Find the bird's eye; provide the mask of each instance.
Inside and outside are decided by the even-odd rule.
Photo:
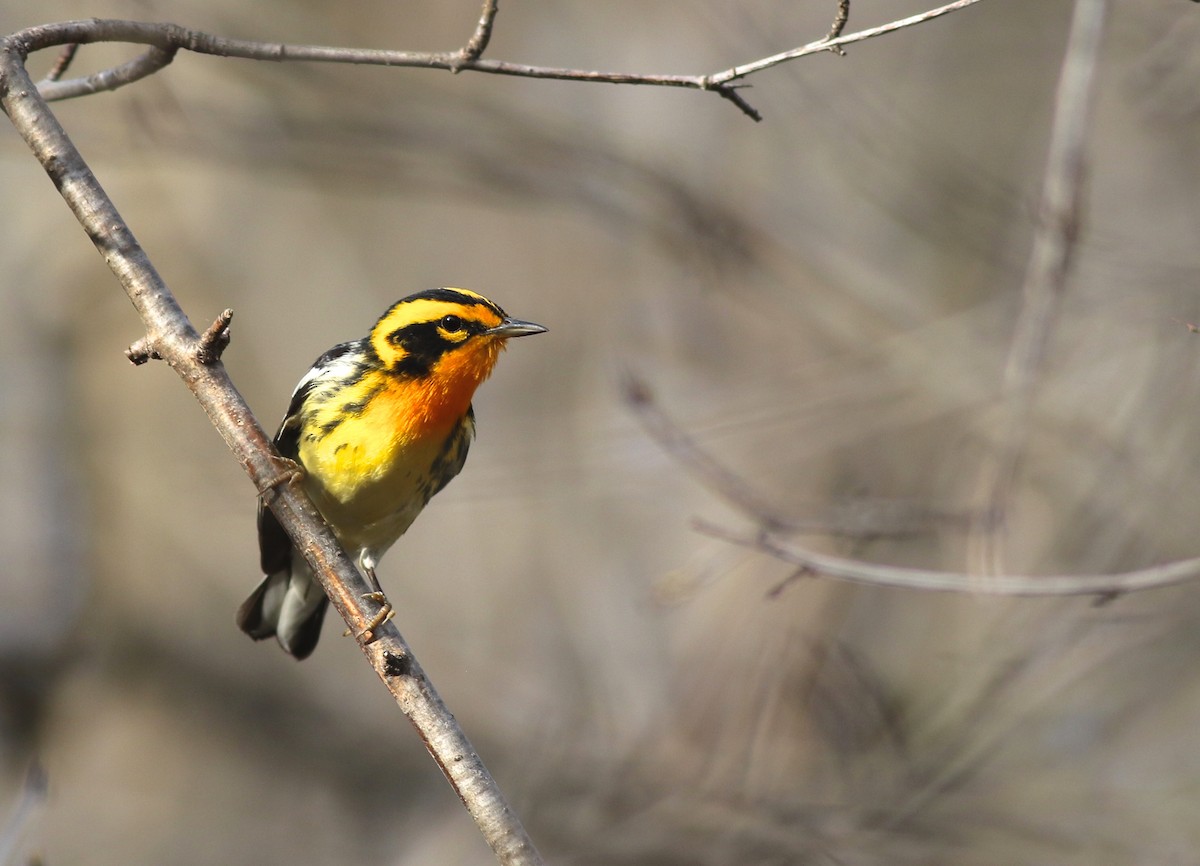
[[[446,315],[440,322],[440,327],[448,332],[454,332],[463,330],[463,323],[460,317],[453,315]]]

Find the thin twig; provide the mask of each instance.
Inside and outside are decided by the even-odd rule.
[[[694,521],[695,528],[702,533],[743,546],[750,547],[798,567],[767,594],[774,598],[803,576],[820,575],[859,583],[917,589],[1015,596],[1046,596],[1089,595],[1103,604],[1125,593],[1165,587],[1200,577],[1200,557],[1115,575],[1023,576],[1003,575],[984,578],[962,573],[888,566],[812,552],[777,539],[778,534],[814,529],[795,523],[772,509],[735,474],[708,455],[656,405],[648,386],[630,374],[626,374],[623,383],[627,399],[651,437],[698,479],[756,521],[760,527],[753,535],[739,534],[707,521]],[[828,529],[841,528],[841,535],[851,535],[852,524],[834,521]],[[876,526],[874,535],[886,534],[884,528],[899,529],[904,524]]]
[[[698,446],[685,431],[659,407],[647,383],[628,371],[622,377],[621,383],[624,399],[636,414],[646,431],[663,449],[677,460],[701,483],[752,517],[756,522],[774,531],[795,531],[795,522],[781,513],[735,474]]]
[[[219,315],[199,339],[195,352],[196,361],[204,365],[210,365],[218,361],[229,344],[231,339],[229,327],[233,316],[233,310],[227,308]]]
[[[742,65],[737,66],[710,77],[714,83],[729,82],[790,61],[801,57],[828,51],[830,48],[863,41],[927,22],[975,4],[981,0],[956,0],[942,6],[879,26],[866,29],[832,39],[824,38],[808,44]]]
[[[650,437],[654,440],[704,486],[743,512],[767,531],[784,534],[813,534],[864,539],[911,536],[926,532],[935,524],[964,524],[965,518],[903,500],[857,499],[827,507],[825,516],[817,518],[800,518],[784,513],[735,473],[698,445],[694,439],[659,406],[647,384],[630,372],[625,372],[621,382],[625,399]]]
[[[0,103],[126,291],[148,329],[146,337],[130,348],[131,361],[157,356],[168,362],[189,388],[259,490],[280,478],[279,457],[220,362],[202,363],[201,339],[139,244],[30,79],[23,63],[29,45],[14,37],[0,38]],[[495,782],[392,623],[376,627],[369,644],[362,636],[376,612],[363,598],[372,590],[320,517],[299,484],[274,485],[269,506],[313,568],[326,593],[359,640],[360,647],[452,785],[501,863],[537,866],[543,862],[517,817],[508,805]],[[396,658],[408,660],[399,676]]]
[[[810,573],[860,584],[942,592],[956,592],[1004,596],[1049,597],[1072,596],[1094,596],[1103,602],[1128,593],[1163,588],[1193,580],[1200,576],[1200,558],[1193,558],[1117,574],[1024,576],[1005,575],[983,578],[971,574],[877,564],[809,551],[781,541],[766,533],[742,534],[707,521],[698,520],[693,523],[694,528],[705,535],[759,551]]]
[[[48,101],[53,101],[115,90],[122,86],[138,81],[164,68],[171,63],[177,51],[176,47],[152,47],[141,55],[123,64],[96,72],[87,76],[63,81],[47,78],[38,84],[39,89]],[[79,43],[73,43],[77,48]]]
[[[151,338],[147,335],[135,340],[125,351],[125,355],[134,366],[140,366],[151,360],[162,360],[162,356],[153,345]]]
[[[464,62],[473,61],[481,57],[490,40],[498,7],[498,0],[484,0],[482,12],[475,31],[464,47],[459,53],[459,58]]]
[[[839,0],[837,12],[833,23],[830,30],[825,37],[826,41],[837,39],[842,33],[848,21],[850,6],[850,0]],[[840,45],[834,45],[829,50],[840,56],[845,56],[845,52]]]
[[[168,64],[178,49],[225,57],[282,62],[295,61],[430,68],[455,72],[468,71],[530,78],[685,88],[716,92],[756,121],[762,117],[737,91],[739,79],[795,59],[905,29],[981,2],[977,0],[957,0],[946,5],[900,20],[831,39],[827,37],[787,51],[711,74],[697,75],[623,73],[537,66],[488,59],[471,53],[486,47],[495,15],[495,3],[485,2],[478,28],[462,50],[446,54],[277,43],[230,39],[174,25],[105,19],[62,22],[28,28],[9,37],[24,54],[67,43],[124,42],[152,45],[165,54],[150,52],[134,61],[84,78],[42,83],[47,100],[64,99],[122,87]]]
[[[1016,474],[1029,436],[1034,405],[1048,347],[1053,337],[1067,286],[1082,219],[1087,137],[1094,82],[1108,0],[1077,0],[1056,94],[1054,116],[1038,212],[1038,223],[1023,286],[1023,303],[1017,321],[1004,374],[1004,414],[998,444],[981,469],[979,485],[982,503],[970,535],[970,560],[974,569],[987,575],[1004,572],[1002,539]]]
[[[45,80],[51,82],[60,80],[62,76],[66,72],[76,55],[79,47],[79,43],[72,43],[64,46],[60,54],[51,68],[46,75]]]

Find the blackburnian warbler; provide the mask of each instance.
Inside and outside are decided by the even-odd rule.
[[[476,427],[471,401],[476,388],[489,376],[507,339],[547,331],[542,326],[508,317],[500,307],[477,293],[459,288],[437,288],[410,295],[386,310],[365,339],[340,344],[319,357],[298,384],[274,442],[281,455],[302,467],[307,493],[383,600],[374,570],[380,558],[409,527],[431,498],[461,471]],[[298,659],[308,657],[317,643],[329,599],[269,509],[259,501],[258,524],[261,564],[265,579],[238,610],[237,625],[256,640],[275,636],[283,649]]]

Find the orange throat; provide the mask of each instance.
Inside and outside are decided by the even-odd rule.
[[[447,432],[467,413],[477,387],[490,376],[503,346],[503,341],[492,339],[442,357],[428,376],[403,383],[403,387],[388,389],[383,396],[389,404],[385,410],[395,414],[398,428],[414,439]]]

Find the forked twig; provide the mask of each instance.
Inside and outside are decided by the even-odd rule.
[[[841,35],[848,21],[850,8],[850,0],[839,0],[837,12],[833,23],[825,38],[829,41],[836,39]],[[845,56],[845,52],[840,45],[836,45],[829,49],[840,56]]]
[[[497,0],[485,0],[479,21],[475,31],[457,56],[464,62],[477,60],[483,53],[490,41],[498,6]],[[457,72],[457,68],[451,70]]]
[[[39,84],[47,101],[59,100],[117,88],[136,81],[169,64],[178,50],[225,57],[284,62],[321,62],[444,69],[455,73],[469,71],[529,78],[684,88],[716,92],[757,122],[762,115],[738,93],[746,77],[805,56],[822,53],[924,23],[982,1],[958,0],[913,16],[846,35],[827,36],[787,51],[710,74],[696,75],[626,73],[539,66],[489,59],[481,56],[490,39],[497,12],[495,0],[486,0],[476,30],[462,49],[447,54],[276,43],[226,38],[170,24],[157,24],[106,19],[64,22],[29,28],[9,37],[24,54],[61,44],[117,41],[150,45],[153,49],[131,62],[82,78],[60,81],[44,81]],[[840,0],[838,19],[848,4]]]
[[[624,381],[626,397],[651,437],[687,470],[715,492],[752,518],[760,526],[754,533],[738,533],[708,521],[696,520],[693,527],[706,535],[759,551],[797,568],[767,593],[774,598],[802,577],[818,575],[863,584],[945,592],[960,592],[1007,596],[1091,596],[1102,604],[1127,593],[1168,587],[1200,577],[1200,557],[1114,574],[1026,576],[1008,575],[982,577],[965,573],[891,566],[814,552],[778,538],[781,534],[808,531],[852,535],[850,527],[835,521],[825,526],[806,526],[782,516],[768,506],[736,475],[709,455],[655,404],[647,385],[629,374]],[[877,525],[872,535],[901,534],[907,523]],[[953,515],[937,515],[949,519]]]

